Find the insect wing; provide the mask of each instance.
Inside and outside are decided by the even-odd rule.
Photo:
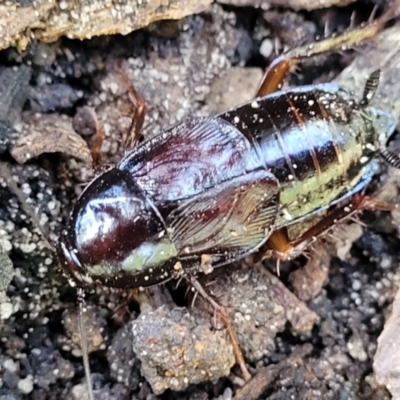
[[[181,255],[199,254],[203,253],[216,254],[228,251],[236,251],[236,253],[246,253],[254,250],[264,242],[273,231],[279,205],[279,185],[275,177],[266,170],[258,170],[222,183],[181,203],[179,207],[170,215],[168,224],[171,229],[171,237]]]
[[[199,119],[191,121],[186,121],[146,142],[122,161],[119,168],[124,170],[128,170],[137,183],[155,202],[172,201],[189,198],[223,182],[228,181],[242,174],[244,169],[252,155],[250,142],[240,131],[230,124],[220,119]]]

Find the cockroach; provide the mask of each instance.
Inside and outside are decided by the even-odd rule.
[[[234,333],[224,309],[197,281],[197,276],[257,252],[280,259],[290,259],[299,255],[317,238],[321,237],[337,223],[366,208],[375,208],[380,205],[362,194],[377,169],[377,154],[394,167],[399,168],[400,158],[385,148],[395,129],[395,123],[389,113],[370,106],[379,82],[380,70],[373,71],[367,80],[361,100],[333,84],[319,84],[284,90],[280,90],[289,69],[305,58],[355,45],[375,35],[396,12],[393,5],[383,16],[371,24],[319,42],[293,50],[277,58],[267,70],[253,100],[209,118],[189,119],[136,146],[115,166],[98,175],[84,190],[74,206],[69,222],[59,241],[58,254],[61,265],[73,285],[81,290],[98,286],[123,289],[142,289],[174,279],[185,278],[218,310],[226,323],[235,349],[235,354],[246,378],[249,376]],[[92,149],[96,166],[99,161],[98,144]],[[144,116],[141,112],[136,121],[135,133],[140,127]]]

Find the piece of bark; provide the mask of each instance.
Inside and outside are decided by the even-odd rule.
[[[62,36],[66,36],[72,39],[87,39],[95,36],[115,34],[127,34],[135,30],[145,27],[153,22],[168,19],[180,19],[191,14],[199,13],[213,2],[209,0],[192,1],[176,0],[168,2],[158,0],[140,1],[142,0],[127,1],[98,0],[94,2],[85,0],[64,0],[60,1],[50,0],[36,0],[27,5],[21,6],[18,0],[0,6],[0,50],[12,46],[16,46],[23,51],[33,37],[46,42],[53,42]]]
[[[57,114],[33,114],[27,113],[23,116],[24,124],[23,132],[16,142],[10,153],[18,163],[24,163],[34,157],[36,157],[44,153],[50,153],[59,152],[71,155],[87,163],[91,163],[91,154],[85,141],[73,130],[71,119],[65,116],[61,116]]]
[[[274,7],[291,8],[295,10],[312,10],[325,8],[335,6],[345,6],[356,1],[354,0],[267,0],[269,1],[261,0],[218,0],[219,3],[228,5],[246,7],[251,7],[264,9],[268,9]]]
[[[4,49],[11,46],[15,46],[22,50],[26,48],[31,39],[31,30],[43,26],[45,19],[49,14],[50,10],[56,6],[56,0],[37,0],[27,5],[22,7],[19,1],[15,0],[15,1],[0,5],[0,49]]]

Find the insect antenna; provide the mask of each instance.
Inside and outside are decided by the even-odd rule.
[[[365,84],[363,95],[361,100],[359,104],[361,106],[367,106],[370,102],[374,96],[376,92],[378,86],[381,73],[381,69],[376,69],[378,70],[373,71],[367,80]]]
[[[398,169],[400,169],[400,157],[396,154],[395,154],[390,151],[385,149],[385,150],[380,151],[380,155],[385,162],[392,167]]]
[[[85,294],[84,290],[80,288],[78,291],[78,297],[79,311],[78,322],[80,334],[80,340],[84,369],[87,387],[88,389],[88,394],[89,400],[94,400],[93,387],[91,376],[90,366],[89,361],[87,339],[85,326],[85,315],[86,311],[85,306],[86,302],[85,301]]]
[[[7,184],[10,190],[18,199],[24,211],[31,219],[34,225],[38,228],[42,235],[44,240],[50,249],[56,254],[56,244],[50,239],[49,234],[43,227],[31,205],[26,201],[26,197],[13,179],[10,169],[5,162],[0,162],[0,174]],[[85,302],[83,289],[78,289],[79,315],[79,326],[81,341],[81,347],[86,380],[88,387],[89,400],[94,400],[89,363],[87,339],[84,321],[84,314],[85,310],[84,306]]]

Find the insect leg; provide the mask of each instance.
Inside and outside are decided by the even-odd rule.
[[[215,300],[213,296],[207,292],[207,291],[195,277],[190,277],[189,280],[192,285],[202,297],[208,301],[220,316],[224,323],[227,329],[233,348],[234,353],[236,360],[240,367],[243,375],[243,378],[247,381],[251,379],[251,375],[247,369],[242,352],[241,351],[236,333],[229,317],[224,307]]]
[[[331,51],[344,50],[348,48],[359,44],[366,39],[373,38],[385,25],[387,21],[395,17],[399,7],[400,1],[395,1],[383,15],[372,23],[349,30],[340,35],[331,37],[311,44],[302,46],[288,51],[275,59],[266,70],[260,83],[256,93],[256,97],[262,97],[279,90],[282,86],[285,78],[290,69],[302,60],[308,58]]]
[[[295,258],[303,252],[307,247],[318,239],[327,234],[336,225],[350,219],[356,214],[364,210],[375,210],[392,211],[396,206],[392,204],[385,202],[360,194],[356,194],[352,199],[350,203],[336,207],[332,210],[329,210],[316,224],[312,226],[295,239],[290,239],[287,227],[279,229],[272,234],[263,248],[263,258],[268,258],[272,257],[287,260]],[[297,225],[301,226],[305,222],[301,221]]]
[[[95,133],[90,149],[92,158],[92,162],[93,170],[97,173],[101,171],[102,167],[102,156],[101,149],[104,139],[104,132],[102,124],[98,120],[96,115],[93,111],[93,116],[95,124]]]
[[[130,126],[125,139],[125,148],[128,149],[134,148],[138,143],[140,139],[142,126],[143,126],[144,120],[147,110],[146,104],[144,99],[135,88],[124,69],[122,67],[120,62],[116,62],[116,70],[120,75],[124,83],[128,89],[130,101],[132,102],[134,109],[132,118]]]

